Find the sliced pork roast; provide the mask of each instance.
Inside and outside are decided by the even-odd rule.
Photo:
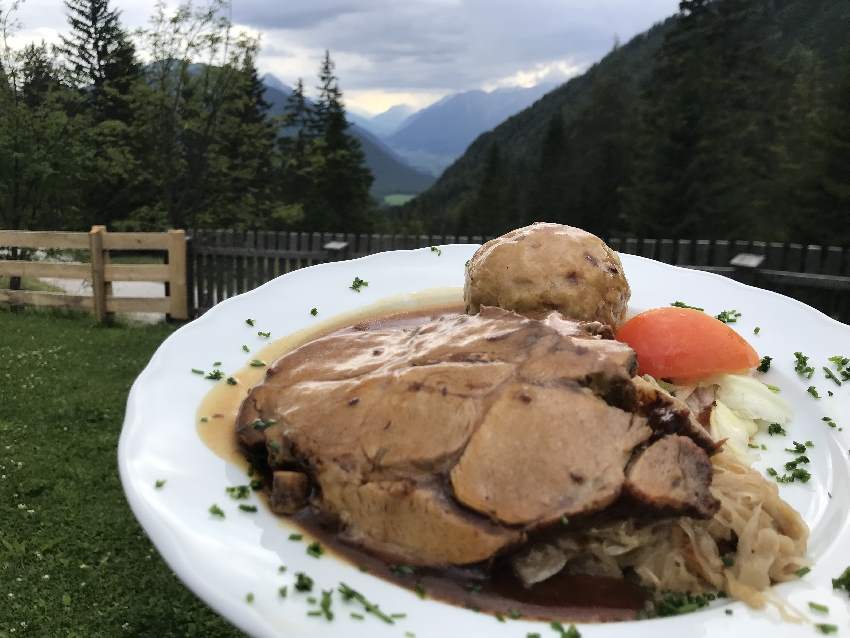
[[[265,381],[251,390],[241,408],[237,424],[238,441],[252,458],[267,462],[273,478],[271,501],[278,512],[289,513],[306,504],[338,518],[346,538],[386,557],[414,565],[460,565],[481,562],[524,543],[530,533],[596,514],[625,499],[649,514],[711,516],[719,506],[710,494],[712,440],[682,404],[635,378],[635,355],[629,347],[610,339],[610,331],[600,324],[568,321],[555,314],[538,321],[501,309],[484,306],[476,316],[446,316],[414,329],[378,329],[337,333],[312,341],[279,359],[268,371]]]

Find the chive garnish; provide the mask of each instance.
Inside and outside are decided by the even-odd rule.
[[[797,373],[805,378],[810,379],[814,373],[814,368],[808,365],[809,357],[804,355],[800,352],[794,352],[795,361],[795,365],[794,369]]]
[[[203,375],[206,373],[202,370],[194,368],[193,369],[192,367],[191,372],[195,374]]]
[[[245,320],[245,323],[249,326],[253,327],[255,324],[255,320],[250,318]]]
[[[847,567],[841,575],[837,578],[832,579],[832,585],[834,589],[841,589],[849,593],[850,593],[850,567]]]
[[[238,485],[236,486],[230,486],[225,488],[226,493],[235,500],[239,500],[248,498],[250,491],[248,485]]]
[[[302,572],[298,572],[296,575],[296,581],[294,586],[297,591],[302,592],[308,592],[312,591],[314,580]]]
[[[212,504],[208,510],[211,515],[221,518],[225,518],[225,512],[216,504]]]
[[[361,604],[366,612],[373,615],[384,622],[391,625],[395,624],[394,619],[382,611],[378,605],[371,602],[358,591],[353,589],[344,583],[340,583],[337,590],[340,594],[343,600],[347,602],[355,601]]]
[[[673,301],[670,305],[674,307],[697,310],[698,311],[704,312],[704,308],[688,305],[687,303],[680,301]]]
[[[267,365],[264,361],[257,359],[253,359],[250,363],[251,368],[252,367],[264,367]]]
[[[320,558],[323,553],[323,549],[319,542],[312,542],[307,548],[306,553],[311,556],[315,558]]]
[[[160,479],[159,479],[155,481],[155,487],[156,489],[160,489],[166,484],[166,480]]]
[[[358,276],[356,276],[353,281],[349,288],[354,291],[359,293],[363,287],[367,287],[369,282],[362,279]]]
[[[719,313],[715,318],[724,323],[736,323],[739,318],[741,318],[742,314],[736,310],[724,310]]]
[[[318,315],[318,311],[316,307],[314,307],[310,310],[310,314],[315,317],[316,316]]]
[[[560,638],[581,638],[581,635],[576,628],[574,624],[565,629],[561,623],[557,622],[551,622],[550,627],[555,631],[559,633]]]
[[[841,386],[842,382],[838,378],[828,367],[824,366],[823,365],[822,370],[824,371],[826,378],[833,381],[836,385]]]
[[[332,600],[332,596],[333,590],[323,590],[321,595],[320,608],[321,612],[328,621],[333,621],[334,615],[331,610]]]
[[[245,504],[239,504],[239,509],[242,511],[251,513],[255,513],[259,510],[257,510],[257,506],[253,505]]]

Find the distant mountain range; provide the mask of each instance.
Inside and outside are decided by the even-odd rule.
[[[491,91],[473,90],[450,95],[427,107],[407,117],[392,134],[385,138],[388,145],[411,164],[438,176],[448,166],[481,134],[497,126],[509,117],[523,110],[554,88],[555,84],[541,84],[530,88],[508,88]]]
[[[361,126],[365,119],[348,113],[349,120],[352,124],[349,132],[359,140],[364,153],[366,162],[375,179],[371,190],[373,195],[380,199],[393,194],[416,194],[428,188],[435,181],[433,176],[412,167],[400,157],[375,135]],[[266,89],[264,97],[270,105],[270,115],[277,116],[283,114],[288,97],[293,89],[269,73],[262,80]]]
[[[393,106],[381,113],[365,120],[362,125],[373,133],[382,137],[386,137],[391,135],[400,129],[410,117],[417,113],[416,109],[407,105],[401,104]]]
[[[389,194],[416,194],[427,189],[443,171],[456,160],[479,135],[497,126],[506,119],[528,107],[554,88],[555,84],[543,84],[530,88],[508,88],[491,91],[473,90],[449,95],[419,111],[407,105],[396,105],[373,117],[348,109],[347,116],[351,125],[351,131],[361,142],[367,162],[375,177],[372,193],[381,198]],[[292,89],[273,75],[267,74],[262,78],[266,88],[266,98],[272,105],[272,115],[281,114]]]

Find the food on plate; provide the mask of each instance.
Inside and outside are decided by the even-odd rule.
[[[571,319],[600,322],[615,327],[622,321],[630,295],[630,289],[617,253],[596,236],[581,229],[555,223],[536,223],[487,242],[474,254],[466,269],[464,295],[467,312],[474,313],[482,306],[496,306],[532,317],[542,317],[554,310]]]
[[[684,380],[704,378],[714,374],[740,372],[757,367],[760,361],[758,354],[742,337],[725,323],[697,309],[676,307],[667,307],[649,310],[630,319],[617,330],[617,339],[630,345],[638,355],[640,374],[648,374],[660,379]]]
[[[593,235],[557,224],[535,224],[483,245],[468,264],[465,297],[469,315],[450,312],[431,320],[360,324],[315,339],[279,357],[242,403],[236,423],[237,440],[254,467],[264,475],[273,511],[302,520],[314,515],[341,540],[389,563],[439,573],[450,579],[471,577],[505,596],[498,583],[506,570],[523,592],[533,592],[567,575],[637,584],[656,601],[669,591],[696,594],[725,592],[758,608],[770,600],[769,585],[796,578],[806,564],[807,527],[798,514],[780,498],[776,484],[749,467],[750,437],[757,431],[789,422],[789,405],[746,372],[760,362],[757,353],[728,326],[697,311],[678,308],[643,313],[614,330],[623,318],[630,291],[617,255]]]
[[[684,405],[679,412],[653,397],[653,404],[642,404],[632,380],[635,358],[629,347],[598,335],[599,325],[565,321],[557,316],[550,322],[529,319],[505,310],[485,307],[475,316],[446,317],[413,330],[353,331],[318,339],[276,361],[264,383],[252,389],[239,415],[237,433],[244,449],[267,460],[273,476],[272,502],[292,502],[289,477],[296,468],[314,484],[312,505],[341,519],[346,537],[396,561],[417,565],[459,565],[480,562],[525,542],[530,532],[561,525],[562,517],[587,516],[627,500],[634,510],[653,515],[687,512],[697,517],[710,517],[719,505],[709,492],[711,468],[707,452],[715,447],[698,425],[694,428]]]

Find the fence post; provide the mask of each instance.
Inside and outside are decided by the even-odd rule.
[[[195,291],[196,287],[195,274],[195,262],[196,258],[194,252],[194,231],[186,235],[185,241],[186,249],[186,269],[185,273],[186,285],[187,313],[190,319],[195,317],[197,313],[197,304],[195,301]],[[198,297],[200,301],[200,293]]]
[[[184,230],[168,230],[169,299],[170,310],[168,314],[170,318],[184,320],[188,319],[188,288],[186,279],[187,275],[186,239]]]
[[[89,241],[94,309],[95,319],[101,323],[105,322],[107,315],[106,302],[107,292],[105,279],[104,256],[104,235],[106,231],[105,226],[92,226],[89,235]]]

